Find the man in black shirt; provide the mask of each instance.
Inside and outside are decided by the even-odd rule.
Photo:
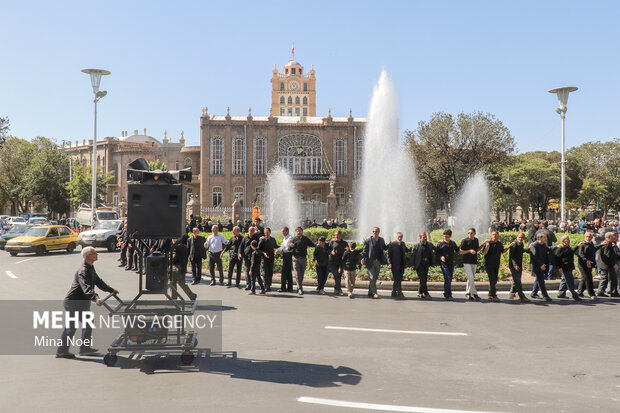
[[[475,285],[475,275],[477,267],[477,254],[480,250],[478,238],[475,237],[476,233],[475,227],[468,230],[468,237],[461,241],[459,252],[463,257],[463,265],[467,276],[466,293],[466,298],[472,301],[480,301],[480,297],[477,295],[477,291]]]
[[[293,259],[293,267],[297,284],[298,294],[303,296],[303,281],[304,275],[307,265],[307,248],[315,245],[307,236],[303,235],[303,229],[300,227],[296,227],[296,235],[289,244],[289,248],[292,253]]]
[[[412,247],[413,261],[413,267],[417,274],[419,279],[418,298],[431,299],[430,295],[427,288],[428,269],[432,264],[432,258],[435,248],[435,247],[432,243],[428,242],[427,234],[423,232],[419,234],[420,242],[416,244]]]
[[[264,229],[264,236],[260,238],[258,246],[263,253],[264,257],[262,259],[262,270],[264,278],[266,292],[270,292],[271,288],[275,258],[275,251],[278,246],[275,238],[271,237],[271,229],[268,227]]]
[[[454,271],[454,253],[459,252],[459,248],[455,242],[451,240],[452,231],[449,228],[443,231],[443,240],[440,240],[436,245],[436,254],[439,260],[441,269],[444,277],[444,296],[447,301],[453,301],[451,287],[451,283]]]
[[[407,249],[405,244],[403,241],[403,234],[399,231],[396,235],[396,240],[391,242],[388,246],[387,253],[387,259],[388,267],[391,271],[393,276],[393,285],[391,297],[401,300],[407,299],[402,292],[402,281],[404,273],[406,260],[405,256]]]
[[[326,244],[326,240],[325,237],[321,237],[318,239],[318,243],[315,247],[313,255],[313,259],[314,259],[317,277],[317,284],[318,282],[317,290],[320,295],[325,295],[324,288],[328,274],[329,248]]]
[[[262,259],[264,253],[258,249],[258,243],[256,240],[252,240],[250,244],[251,251],[250,256],[250,267],[249,274],[251,278],[250,292],[248,294],[255,295],[256,282],[257,280],[261,289],[260,294],[265,294],[265,289],[260,273],[260,266]]]
[[[544,234],[546,238],[546,244],[549,249],[557,242],[557,238],[554,232],[549,229],[549,224],[546,220],[542,222],[542,227],[537,231],[536,235],[538,238],[538,234]],[[548,264],[546,272],[546,279],[549,280],[553,279],[555,268],[555,255],[550,252],[548,259]]]
[[[529,302],[523,291],[521,279],[522,279],[522,262],[525,249],[524,243],[525,237],[525,233],[521,232],[517,236],[517,240],[509,245],[509,268],[511,272],[512,279],[512,283],[509,297],[512,299],[516,299],[516,295],[518,295],[520,302]]]
[[[580,242],[577,247],[578,267],[581,274],[581,279],[577,291],[580,297],[584,297],[584,292],[586,288],[591,299],[596,299],[596,294],[594,288],[592,274],[592,270],[595,264],[596,249],[592,241],[593,237],[593,233],[591,231],[587,231],[584,236],[584,241]]]
[[[172,240],[172,244],[171,248],[172,254],[172,280],[171,287],[174,287],[171,297],[175,299],[179,297],[177,286],[180,286],[190,300],[195,300],[197,296],[191,290],[186,283],[186,276],[189,253],[189,250],[186,244],[188,237],[186,233],[178,240]]]
[[[191,264],[193,281],[191,285],[196,285],[200,283],[201,279],[203,259],[207,258],[206,257],[206,250],[204,246],[205,242],[205,238],[201,236],[197,227],[194,226],[192,236],[188,238],[188,242],[189,258]]]
[[[536,278],[534,285],[534,289],[531,296],[535,299],[537,296],[536,291],[540,289],[545,300],[549,302],[552,301],[547,292],[545,282],[545,271],[547,267],[548,257],[549,252],[546,243],[546,237],[544,233],[539,233],[537,236],[537,241],[530,244],[529,253],[530,251],[532,266],[532,270]]]
[[[232,276],[236,269],[235,287],[239,288],[240,281],[242,268],[242,261],[239,257],[240,248],[243,238],[240,234],[240,228],[236,226],[232,228],[233,235],[228,242],[225,247],[221,254],[222,258],[226,252],[229,251],[228,278],[227,286],[232,286]]]
[[[618,283],[617,277],[615,273],[618,269],[618,264],[616,264],[618,257],[616,251],[616,245],[615,241],[616,237],[614,232],[607,232],[605,235],[605,240],[599,245],[600,261],[600,273],[603,277],[599,283],[597,294],[600,297],[608,297],[605,293],[608,283],[610,286],[610,294],[613,298],[619,296],[617,289]]]
[[[335,233],[335,238],[329,242],[329,248],[331,249],[330,264],[331,271],[333,275],[335,283],[334,291],[335,295],[344,295],[341,284],[342,277],[343,271],[341,264],[342,257],[348,244],[342,238],[342,232],[338,229]]]
[[[489,300],[496,302],[500,301],[497,296],[496,286],[498,279],[499,268],[501,260],[501,256],[504,251],[503,245],[499,240],[499,235],[497,230],[493,230],[491,233],[491,240],[486,240],[483,247],[483,252],[485,260],[485,267],[489,280],[490,285],[488,295]]]
[[[109,286],[98,276],[93,265],[99,256],[93,247],[84,247],[81,252],[83,262],[76,272],[69,291],[65,297],[63,305],[66,312],[72,312],[71,316],[74,320],[69,322],[69,326],[64,330],[61,336],[61,345],[57,348],[56,358],[75,358],[74,354],[69,352],[70,345],[69,340],[73,338],[77,328],[77,320],[83,320],[83,313],[90,310],[90,301],[94,301],[99,306],[103,305],[103,301],[95,291],[95,286],[103,291],[118,294],[118,291]],[[80,349],[80,355],[91,355],[96,354],[98,350],[91,347],[92,339],[92,328],[87,322],[82,328],[82,341],[84,344]]]
[[[257,241],[257,244],[260,240],[260,235],[256,232],[256,228],[252,226],[249,226],[247,235],[242,239],[239,249],[238,259],[243,260],[246,273],[246,286],[245,290],[251,290],[251,278],[250,274],[251,258],[252,251],[251,244],[252,241]]]
[[[368,296],[377,299],[380,297],[377,291],[376,284],[380,271],[381,265],[385,265],[386,261],[384,251],[387,250],[387,246],[383,238],[379,236],[380,232],[380,227],[374,227],[372,231],[373,235],[364,241],[362,253],[362,265],[365,265],[368,271],[369,279],[369,285]]]

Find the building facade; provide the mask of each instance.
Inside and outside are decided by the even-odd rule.
[[[201,165],[200,200],[203,213],[208,213],[213,208],[230,207],[236,198],[245,206],[263,206],[267,174],[274,166],[279,165],[288,170],[295,182],[298,196],[304,206],[302,214],[311,219],[352,217],[352,200],[355,195],[355,182],[361,170],[361,159],[366,118],[353,118],[350,110],[348,117],[332,117],[330,109],[326,117],[316,117],[316,82],[314,69],[304,75],[303,68],[298,62],[291,60],[283,68],[283,73],[274,69],[272,80],[272,104],[269,116],[252,116],[251,111],[245,116],[231,116],[229,112],[224,116],[209,114],[205,107],[200,120],[201,152]]]

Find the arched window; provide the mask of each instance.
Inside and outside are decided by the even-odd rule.
[[[243,175],[245,172],[244,156],[245,152],[245,143],[243,138],[239,137],[233,140],[233,158],[232,175]]]
[[[285,116],[285,109],[284,107],[280,107],[280,116]]]
[[[289,107],[288,110],[288,116],[292,116],[292,108]]]
[[[280,104],[285,104],[285,100],[284,96],[281,96],[280,99]]]
[[[292,98],[293,97],[289,96],[287,102],[289,103],[287,104],[292,104],[293,102]]]
[[[281,82],[280,85],[280,91],[284,91],[285,89],[285,87],[284,82]]]
[[[305,82],[304,81],[303,87],[303,91],[307,91],[308,89],[308,84]]]
[[[220,137],[211,137],[211,149],[210,153],[211,173],[213,175],[223,175],[224,171],[224,150],[223,139]]]
[[[341,176],[346,175],[346,141],[343,139],[338,139],[334,141],[334,151],[335,169],[336,175]]]
[[[297,96],[295,98],[295,104],[300,104],[300,98],[301,97]]]
[[[308,100],[307,96],[304,96],[303,99],[303,104],[308,104]]]
[[[308,116],[308,109],[309,108],[305,107],[303,109],[303,116]]]
[[[293,174],[323,174],[322,157],[322,145],[320,139],[315,136],[303,134],[295,134],[286,136],[280,139],[278,143],[278,162],[282,167],[287,169]]]
[[[241,186],[235,186],[233,192],[233,201],[238,198],[241,204],[242,205],[243,205],[244,197],[243,187]]]
[[[266,157],[266,140],[261,137],[254,139],[254,152],[253,156],[254,160],[254,175],[265,175]]]
[[[192,166],[192,162],[191,158],[188,157],[184,159],[184,169],[187,168],[191,168]]]
[[[223,194],[222,187],[216,186],[212,188],[212,207],[220,207],[222,204]]]

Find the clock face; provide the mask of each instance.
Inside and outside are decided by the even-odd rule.
[[[289,83],[289,86],[291,90],[295,90],[299,87],[298,86],[297,82],[293,82],[295,81]]]

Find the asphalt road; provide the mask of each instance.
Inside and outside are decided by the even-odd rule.
[[[160,354],[132,355],[121,353],[116,367],[106,367],[100,357],[79,357],[75,360],[56,359],[52,356],[0,356],[0,398],[3,412],[34,411],[56,412],[109,411],[138,411],[285,412],[339,412],[374,411],[425,412],[620,412],[619,300],[538,302],[530,304],[465,302],[460,294],[455,302],[380,299],[320,296],[310,292],[303,296],[274,293],[252,297],[237,289],[203,284],[194,289],[201,299],[217,299],[223,302],[223,352],[209,354],[208,349],[199,348],[199,355],[192,366],[183,366],[177,357]],[[79,253],[51,253],[45,256],[21,255],[14,257],[0,251],[0,300],[62,300],[81,261]],[[137,294],[137,275],[117,268],[117,255],[100,250],[97,272],[127,300]]]

